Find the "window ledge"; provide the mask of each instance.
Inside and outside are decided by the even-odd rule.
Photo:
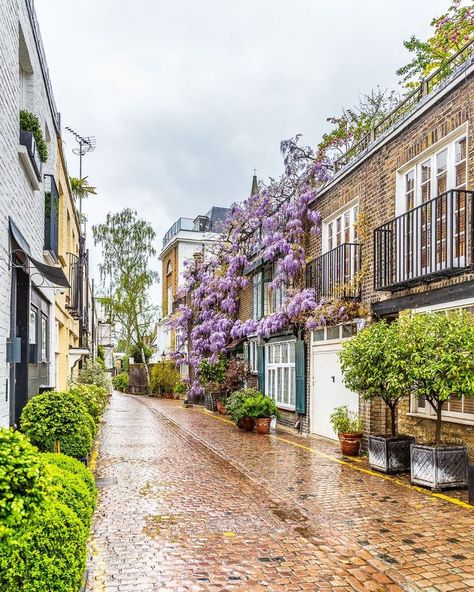
[[[277,408],[280,409],[287,411],[294,412],[295,412],[295,406],[280,404],[276,403]]]
[[[40,185],[36,171],[31,161],[30,156],[26,147],[22,145],[18,145],[18,150],[19,158],[28,179],[33,190],[40,190]]]
[[[463,425],[474,426],[474,417],[471,421],[471,419],[449,416],[442,416],[442,420],[443,422],[459,424]],[[407,416],[416,418],[429,420],[436,421],[435,417],[419,413],[411,412],[406,414]]]

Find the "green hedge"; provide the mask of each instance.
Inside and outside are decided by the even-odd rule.
[[[5,592],[74,592],[79,590],[85,567],[87,531],[75,513],[64,504],[55,500],[41,504],[24,527],[0,538],[0,591]]]
[[[88,412],[86,405],[81,403],[76,394],[52,391],[33,397],[24,408],[21,417],[21,429],[42,451],[49,452],[54,451],[55,440],[61,443],[61,452],[76,458],[84,458],[91,450],[93,433],[91,417]]]
[[[118,390],[122,392],[125,392],[128,386],[128,373],[126,372],[122,372],[112,378],[112,382],[114,389]]]
[[[74,383],[69,386],[69,392],[76,396],[86,406],[89,413],[98,424],[103,413],[107,403],[108,397],[108,389],[92,384],[82,384]]]
[[[0,523],[7,527],[16,527],[26,520],[35,508],[43,502],[48,492],[48,481],[45,468],[37,452],[25,436],[11,429],[0,429]]]
[[[90,470],[81,462],[71,457],[64,454],[50,453],[43,453],[40,455],[44,464],[54,465],[70,473],[81,477],[89,492],[94,506],[96,502],[97,492],[93,476]]]

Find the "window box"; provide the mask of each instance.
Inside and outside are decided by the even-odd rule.
[[[406,472],[410,470],[410,446],[415,443],[415,438],[408,436],[401,436],[389,437],[381,435],[371,435],[369,438],[369,464],[374,469],[384,473],[391,473]]]
[[[26,173],[31,185],[34,190],[39,190],[42,177],[42,165],[34,138],[32,133],[27,131],[21,130],[20,134],[18,151],[20,160]]]
[[[464,446],[430,446],[418,444],[412,444],[410,449],[411,463],[411,483],[425,486],[437,491],[452,488],[467,488],[468,460],[467,448]]]

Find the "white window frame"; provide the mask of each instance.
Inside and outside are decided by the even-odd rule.
[[[414,309],[410,312],[417,314],[422,313],[439,312],[464,308],[474,307],[474,298],[469,298],[449,303],[445,303]],[[410,396],[410,407],[409,416],[436,419],[436,414],[427,400],[424,407],[420,407],[417,397],[414,394]],[[469,425],[474,425],[474,414],[466,414],[463,412],[451,411],[447,409],[443,409],[442,414],[442,421],[453,423]],[[464,401],[464,396],[461,400]]]
[[[248,338],[248,362],[251,373],[256,374],[258,373],[258,338]]]
[[[353,243],[357,241],[357,222],[359,211],[359,198],[357,197],[323,220],[322,229],[322,237],[323,255],[344,243]],[[345,231],[344,218],[346,214],[349,214],[349,240],[345,240]],[[337,224],[340,219],[340,240],[338,240]],[[331,233],[332,235],[332,246],[331,243]]]
[[[274,400],[278,408],[293,411],[295,410],[296,398],[295,346],[296,340],[270,342],[265,345],[265,393]],[[283,378],[286,373],[288,380],[288,391],[287,396],[283,393],[284,382]],[[283,356],[283,348],[286,348],[286,354]],[[283,357],[287,360],[284,362],[281,361]]]
[[[350,339],[357,334],[357,323],[343,323],[343,324],[321,327],[312,331],[311,333],[312,343],[315,347],[332,343],[339,343]],[[349,326],[352,328],[353,334],[347,337],[343,336],[343,327],[347,327],[345,326]],[[328,337],[328,333],[336,329],[338,330],[338,337]],[[316,332],[320,332],[321,330],[323,339],[315,339]]]

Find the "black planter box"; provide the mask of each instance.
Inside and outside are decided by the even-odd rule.
[[[415,438],[408,436],[397,436],[391,437],[375,435],[369,435],[369,463],[372,468],[381,472],[388,473],[393,473],[406,472],[410,470],[410,446],[415,443]]]
[[[468,455],[466,446],[430,446],[417,444],[413,444],[410,451],[411,461],[411,482],[415,484],[426,486],[433,490],[437,490],[467,487],[468,469]]]

